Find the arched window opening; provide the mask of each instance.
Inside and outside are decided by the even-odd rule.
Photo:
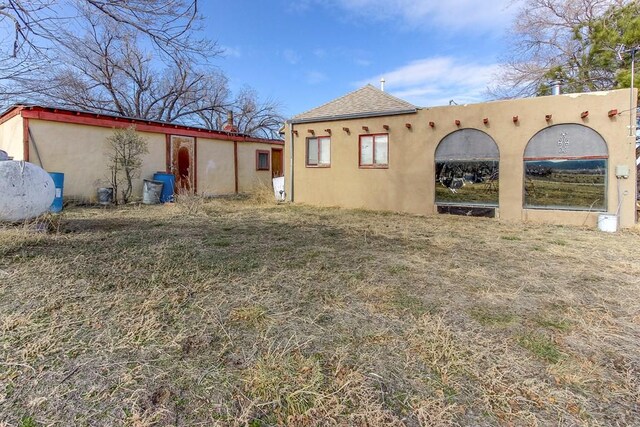
[[[436,166],[435,171],[435,200],[437,205],[497,206],[499,195],[499,149],[494,140],[484,132],[473,129],[464,129],[453,132],[441,140],[435,153]]]
[[[562,124],[547,128],[537,133],[529,142],[525,150],[524,159],[525,180],[524,185],[524,204],[526,208],[559,209],[604,211],[607,207],[607,193],[606,184],[608,152],[606,142],[597,132],[585,126],[577,124]]]

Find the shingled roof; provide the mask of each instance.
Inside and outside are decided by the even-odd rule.
[[[292,123],[299,123],[336,120],[348,118],[365,117],[388,115],[414,113],[417,111],[417,107],[409,103],[380,90],[369,84],[359,89],[318,107],[295,116],[291,120]]]

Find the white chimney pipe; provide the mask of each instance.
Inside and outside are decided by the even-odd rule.
[[[381,91],[385,92],[385,82],[386,82],[383,76],[380,81],[380,85]]]

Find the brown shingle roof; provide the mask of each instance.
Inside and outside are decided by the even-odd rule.
[[[295,116],[290,120],[294,123],[333,120],[349,118],[397,114],[410,113],[416,112],[417,107],[409,103],[380,90],[371,85],[367,85],[359,89],[318,107]]]

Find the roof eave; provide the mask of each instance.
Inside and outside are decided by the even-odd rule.
[[[331,116],[317,117],[305,119],[291,119],[286,122],[289,124],[299,124],[321,122],[344,120],[353,119],[376,117],[410,114],[418,113],[418,108],[413,108],[415,109],[399,110],[378,112],[366,113],[358,113],[338,115]]]
[[[140,125],[147,125],[161,127],[168,130],[173,129],[181,131],[188,131],[196,133],[202,133],[202,137],[206,138],[226,140],[231,140],[239,142],[248,142],[265,143],[277,145],[284,145],[284,140],[266,138],[254,137],[244,134],[227,132],[168,122],[122,116],[105,113],[100,113],[69,109],[68,108],[44,106],[32,104],[15,104],[0,114],[0,125],[7,118],[14,111],[24,115],[23,111],[28,112],[32,111],[39,112],[61,112],[67,114],[80,115],[90,117],[101,118],[107,120],[116,121],[120,120],[120,124],[129,121],[133,124]]]

